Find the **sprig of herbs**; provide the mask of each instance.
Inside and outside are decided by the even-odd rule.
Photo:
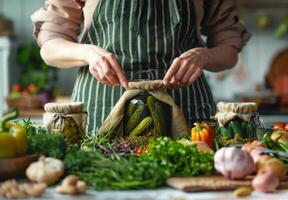
[[[35,153],[40,154],[51,157],[62,159],[64,158],[66,146],[65,144],[64,137],[59,133],[50,133],[47,129],[40,127],[35,127],[31,121],[30,119],[26,120],[23,120],[23,125],[26,129],[27,134],[28,138],[28,153],[33,154]]]

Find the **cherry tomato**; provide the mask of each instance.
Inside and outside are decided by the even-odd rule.
[[[141,155],[142,151],[142,148],[140,147],[136,147],[134,151],[135,154],[137,155]]]
[[[147,146],[144,146],[142,150],[143,150],[143,153],[148,153],[148,149]]]

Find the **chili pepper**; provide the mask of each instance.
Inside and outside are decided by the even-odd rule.
[[[0,122],[0,157],[3,158],[8,158],[16,156],[25,154],[27,151],[28,144],[27,140],[26,129],[22,126],[19,124],[12,125],[8,122],[11,120],[16,119],[18,115],[18,110],[14,110],[10,113],[9,113],[2,118]]]
[[[203,122],[200,124],[199,122],[195,122],[197,123],[194,123],[194,127],[191,130],[191,140],[194,141],[201,141],[207,143],[212,149],[213,147],[213,143],[214,131],[213,127],[208,124],[209,123]]]

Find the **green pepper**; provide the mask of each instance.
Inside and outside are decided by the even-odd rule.
[[[18,115],[18,110],[14,110],[10,113],[9,113],[2,118],[0,122],[0,158],[7,158],[14,157],[20,155],[24,155],[27,151],[28,144],[26,130],[24,127],[19,124],[12,125],[8,122],[11,120],[16,119]]]

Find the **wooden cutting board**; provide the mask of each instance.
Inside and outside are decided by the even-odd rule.
[[[180,190],[191,191],[198,191],[209,190],[213,191],[222,190],[232,190],[239,187],[246,186],[250,187],[252,186],[252,182],[253,176],[250,176],[243,180],[230,180],[222,176],[208,176],[204,177],[172,177],[167,179],[166,181],[167,185]],[[278,188],[281,189],[288,189],[288,177],[285,178],[285,179],[281,181]]]

